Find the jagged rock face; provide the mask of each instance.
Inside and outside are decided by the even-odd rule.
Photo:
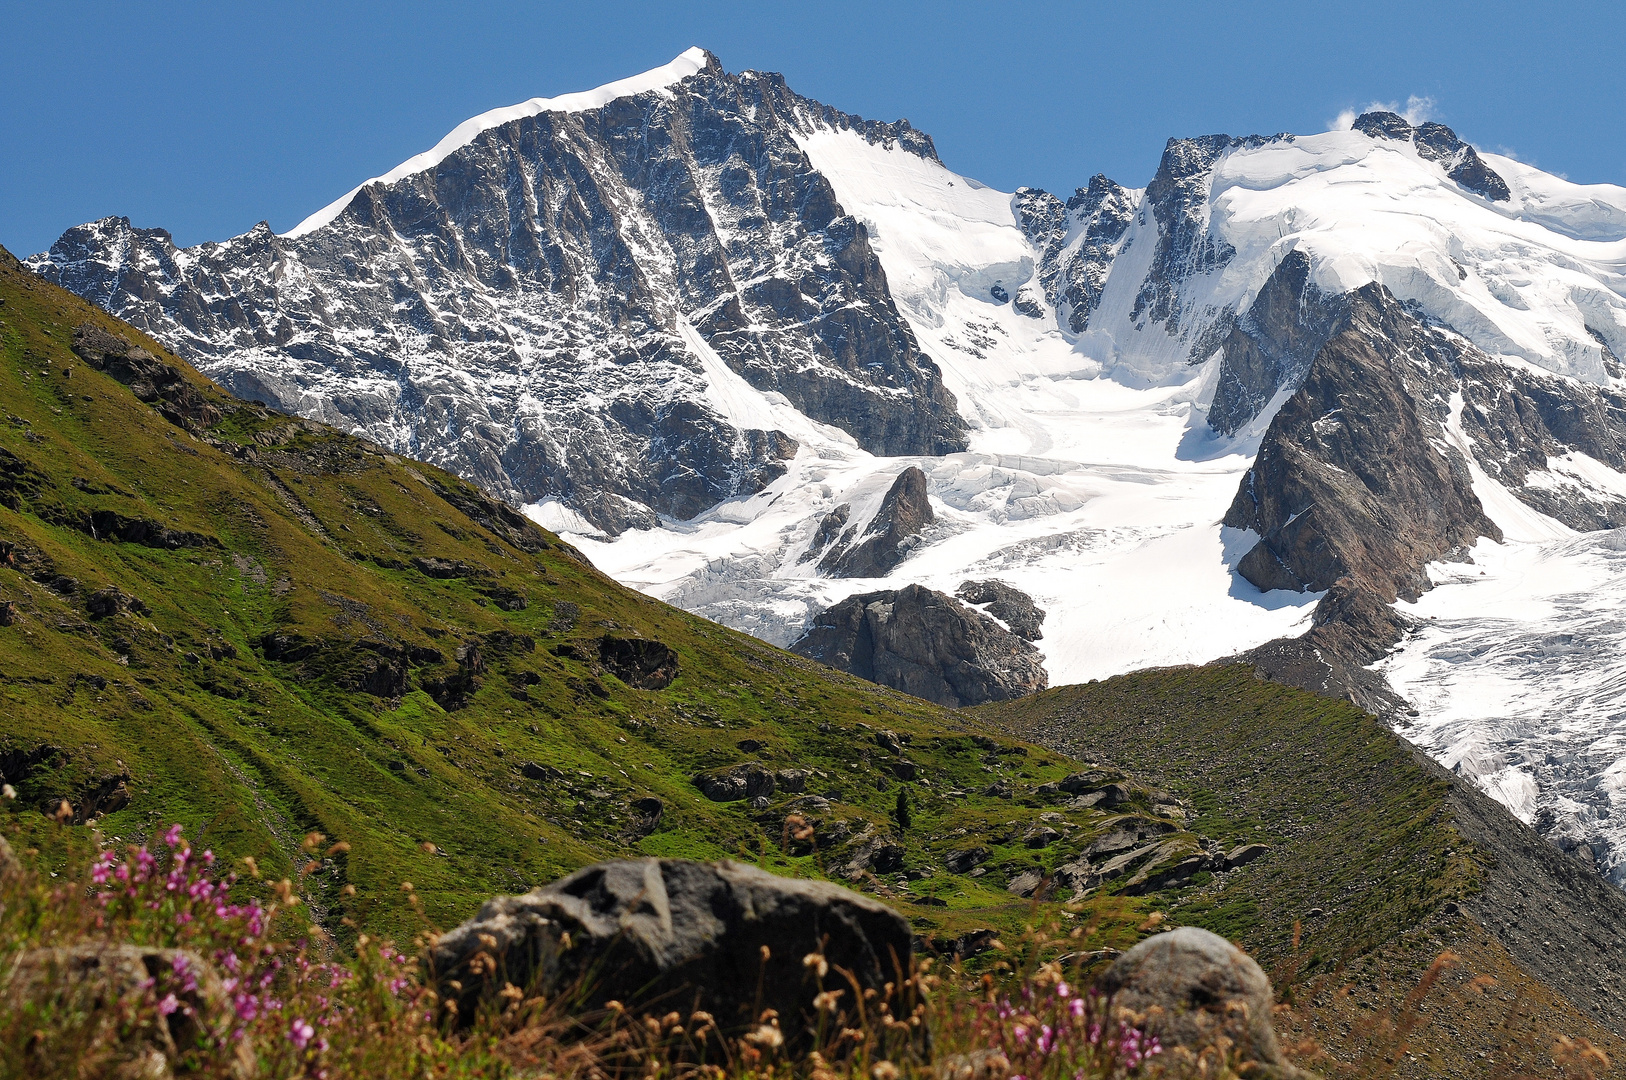
[[[1039,253],[1036,279],[1043,297],[1055,311],[1058,324],[1077,335],[1087,328],[1090,315],[1098,304],[1113,262],[1124,246],[1124,237],[1137,209],[1138,194],[1097,173],[1086,188],[1078,188],[1064,205],[1057,197],[1039,189],[1020,188],[1012,199],[1019,226]],[[1029,306],[1018,309],[1037,318],[1043,309]],[[1016,304],[1024,304],[1026,289],[1019,291]]]
[[[936,519],[929,501],[926,475],[917,467],[911,466],[900,473],[884,498],[878,511],[860,536],[856,526],[840,531],[850,512],[846,504],[837,507],[822,521],[815,537],[815,545],[821,538],[831,545],[820,560],[819,569],[833,577],[882,577],[903,561],[924,527]],[[817,553],[818,547],[810,547],[809,554]]]
[[[935,161],[931,140],[908,126],[867,123],[798,97],[777,76],[727,73],[708,55],[706,67],[675,85],[578,112],[545,112],[491,127],[426,171],[362,188],[330,223],[282,237],[263,224],[235,239],[179,250],[166,232],[112,217],[70,230],[30,267],[155,335],[239,395],[340,425],[463,474],[510,501],[562,498],[606,533],[655,523],[656,512],[686,519],[724,498],[754,492],[781,474],[797,444],[788,434],[730,423],[706,392],[720,374],[784,396],[805,415],[848,431],[865,450],[887,455],[946,453],[964,447],[955,402],[894,306],[864,226],[845,212],[795,140],[816,127],[836,127]]]
[[[1459,345],[1442,332],[1424,327],[1380,286],[1366,286],[1351,295],[1348,325],[1318,352],[1301,385],[1272,420],[1257,458],[1224,521],[1232,527],[1252,529],[1262,537],[1237,568],[1260,589],[1325,590],[1350,577],[1391,603],[1396,596],[1414,598],[1428,587],[1426,564],[1483,536],[1502,537],[1474,494],[1466,461],[1459,449],[1439,446]]]
[[[1564,472],[1564,458],[1576,451],[1618,472],[1626,472],[1626,395],[1617,386],[1586,386],[1554,376],[1502,364],[1478,351],[1467,348],[1460,360],[1462,394],[1466,402],[1459,419],[1478,464],[1526,505],[1580,532],[1626,527],[1626,499]]]
[[[1223,435],[1232,435],[1266,411],[1279,389],[1297,387],[1320,349],[1348,317],[1348,298],[1323,294],[1311,278],[1309,258],[1295,250],[1286,255],[1224,340],[1216,389],[1207,417],[1210,428]]]
[[[1042,640],[1042,626],[1046,612],[1035,605],[1030,596],[1004,582],[996,580],[968,581],[962,583],[956,591],[956,596],[967,603],[981,608],[988,614],[1005,623],[1014,634],[1030,642]]]
[[[1256,136],[1238,140],[1224,134],[1191,139],[1169,139],[1156,174],[1146,190],[1145,199],[1160,229],[1149,269],[1136,296],[1130,318],[1138,324],[1161,323],[1172,336],[1190,330],[1191,315],[1181,303],[1180,285],[1187,278],[1214,272],[1230,262],[1236,249],[1209,227],[1209,195],[1214,167],[1224,154],[1240,146],[1257,147],[1269,140]],[[1189,353],[1193,362],[1205,359],[1212,348],[1207,344],[1224,336],[1211,326],[1200,332]],[[1229,330],[1228,320],[1221,318],[1218,324]]]
[[[1511,193],[1504,179],[1484,163],[1472,146],[1459,139],[1451,128],[1438,123],[1426,122],[1414,128],[1403,118],[1391,112],[1376,111],[1363,114],[1354,121],[1353,128],[1371,137],[1413,142],[1422,158],[1440,163],[1445,169],[1448,177],[1466,189],[1493,201],[1509,202]]]
[[[1528,505],[1579,530],[1613,528],[1626,519],[1626,501],[1602,489],[1559,483],[1549,464],[1576,450],[1616,470],[1626,470],[1626,396],[1609,387],[1594,387],[1503,365],[1444,328],[1427,325],[1379,285],[1368,285],[1342,298],[1341,328],[1319,349],[1298,388],[1275,416],[1224,522],[1261,534],[1237,569],[1259,588],[1326,590],[1345,578],[1387,603],[1399,596],[1414,599],[1429,586],[1426,565],[1485,537],[1502,538],[1474,492],[1470,461]]]
[[[1009,699],[1045,689],[1049,683],[1035,648],[985,616],[942,593],[912,584],[904,589],[868,593],[850,597],[816,617],[808,633],[791,646],[792,651],[870,680],[953,708]]]

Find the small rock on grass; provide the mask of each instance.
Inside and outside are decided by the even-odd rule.
[[[1244,865],[1272,850],[1267,844],[1252,843],[1238,846],[1230,851],[1225,857],[1225,870],[1233,869]]]

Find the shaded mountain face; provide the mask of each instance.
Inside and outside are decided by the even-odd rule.
[[[776,76],[730,75],[706,54],[681,81],[584,110],[543,112],[490,127],[425,171],[363,187],[327,224],[281,237],[264,225],[227,242],[177,250],[166,233],[112,217],[71,230],[31,265],[39,272],[180,349],[237,395],[346,427],[401,452],[415,452],[516,503],[561,498],[605,533],[655,524],[655,513],[686,519],[725,498],[755,492],[780,475],[797,442],[782,431],[740,423],[719,398],[719,384],[738,383],[783,398],[804,415],[847,432],[864,450],[883,455],[946,453],[964,447],[954,400],[895,308],[863,225],[845,213],[796,142],[802,132],[830,126],[934,160],[931,140],[907,126],[866,123],[798,97]]]

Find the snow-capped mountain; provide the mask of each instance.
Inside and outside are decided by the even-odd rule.
[[[605,571],[662,598],[785,645],[843,597],[918,583],[949,594],[968,578],[1001,578],[1049,612],[1041,645],[1052,684],[1247,652],[1270,673],[1387,708],[1413,739],[1626,884],[1626,565],[1626,371],[1626,189],[1576,185],[1464,143],[1448,128],[1370,112],[1342,132],[1171,140],[1144,190],[1097,176],[1067,199],[1029,188],[1004,194],[952,172],[909,124],[865,122],[793,94],[779,76],[729,72],[697,49],[664,68],[599,90],[490,112],[278,237],[263,227],[227,242],[177,250],[166,234],[110,218],[71,230],[32,266],[161,338],[239,393],[330,421],[463,472],[569,533]],[[909,467],[924,474],[931,510],[868,578],[842,573]]]
[[[725,74],[711,55],[692,49],[663,68],[587,93],[535,100],[475,117],[423,153],[277,236],[264,225],[223,243],[177,250],[166,233],[107,218],[70,231],[35,266],[40,272],[164,339],[237,394],[330,422],[450,468],[517,502],[559,498],[605,532],[657,524],[657,513],[683,519],[781,474],[796,445],[779,431],[729,426],[710,397],[711,367],[721,367],[878,454],[942,453],[964,445],[955,405],[893,305],[867,239],[796,144],[804,128],[831,127],[932,158],[932,141],[904,125],[868,124],[799,98],[774,76]]]

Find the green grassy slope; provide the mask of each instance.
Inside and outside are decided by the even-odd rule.
[[[973,718],[1004,734],[1115,765],[1184,796],[1196,813],[1191,827],[1228,845],[1245,841],[1270,845],[1270,852],[1238,869],[1194,880],[1153,898],[1172,922],[1204,926],[1239,941],[1257,956],[1295,1009],[1278,1019],[1287,1031],[1317,1040],[1327,1055],[1305,1060],[1330,1076],[1553,1075],[1557,1037],[1585,1037],[1618,1059],[1622,1048],[1619,949],[1626,936],[1626,901],[1592,872],[1552,848],[1474,788],[1434,765],[1367,713],[1351,705],[1266,681],[1248,663],[1140,672],[975,710]],[[1448,971],[1423,1000],[1421,988],[1433,959],[1449,951]]]
[[[1088,753],[1149,777],[1188,797],[1196,813],[1194,828],[1230,844],[1246,842],[1269,844],[1273,850],[1250,864],[1172,896],[1171,916],[1179,922],[1209,927],[1277,961],[1292,953],[1295,923],[1301,925],[1302,972],[1307,976],[1425,925],[1441,908],[1472,893],[1481,877],[1483,858],[1456,832],[1446,805],[1451,782],[1425,766],[1408,746],[1362,709],[1257,678],[1250,664],[1146,671],[1086,685],[1067,687],[977,712],[1008,732],[1073,753]]]

